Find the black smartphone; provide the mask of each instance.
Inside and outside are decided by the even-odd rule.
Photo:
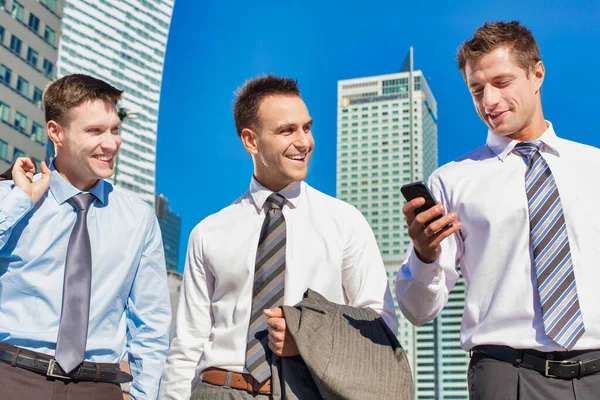
[[[434,197],[424,182],[420,181],[403,185],[400,189],[403,195],[407,202],[419,197],[423,197],[425,200],[425,204],[415,210],[415,215],[427,210],[432,207],[438,204]],[[427,222],[425,225],[427,225],[436,220],[442,217],[442,215],[438,215]]]

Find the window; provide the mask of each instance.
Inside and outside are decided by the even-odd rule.
[[[0,45],[3,45],[4,41],[4,35],[5,31],[4,27],[0,26]],[[0,0],[0,5],[2,4],[2,0]]]
[[[25,153],[19,149],[15,147],[14,149],[13,156],[13,161],[14,161],[19,157],[24,157],[25,155]]]
[[[11,76],[12,72],[10,69],[3,65],[0,65],[0,81],[1,81],[9,85],[10,85],[11,80]]]
[[[52,79],[53,75],[53,70],[54,66],[52,62],[51,62],[46,59],[44,59],[43,65],[43,69],[45,76],[51,79]]]
[[[52,11],[56,13],[57,7],[57,0],[45,0],[45,5]]]
[[[24,16],[24,7],[16,1],[13,1],[13,5],[11,14],[13,18],[23,22]]]
[[[28,49],[27,58],[27,62],[37,68],[38,58],[38,53],[30,47]]]
[[[0,0],[0,10],[4,10],[6,4],[6,0]]]
[[[0,119],[5,122],[8,122],[9,117],[10,113],[10,106],[7,105],[1,102],[0,103]]]
[[[44,35],[44,39],[50,44],[54,46],[55,40],[55,33],[53,29],[48,26],[45,26]]]
[[[8,146],[6,142],[2,140],[0,140],[0,158],[6,160],[7,160],[7,158]],[[1,1],[3,0],[0,0],[0,5],[1,3]]]
[[[37,107],[41,109],[42,107],[42,100],[43,92],[39,88],[35,87],[33,93],[33,99],[32,99],[36,106]]]
[[[29,18],[28,27],[32,30],[37,33],[39,29],[39,25],[40,21],[38,17],[37,17],[32,13],[30,13]]]
[[[23,95],[27,97],[29,96],[29,86],[28,81],[23,78],[19,75],[17,82],[17,84],[16,89]]]
[[[42,135],[43,137],[43,127],[35,122],[32,122],[31,135],[32,140],[35,140],[39,142],[43,141]]]
[[[12,35],[10,45],[10,49],[17,54],[20,55],[21,51],[22,42],[19,38],[14,35]]]
[[[26,129],[27,121],[27,117],[20,113],[21,112],[17,112],[15,113],[14,124],[15,128],[24,132]]]

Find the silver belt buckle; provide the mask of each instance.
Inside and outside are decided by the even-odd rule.
[[[61,375],[55,372],[55,369],[57,365],[57,363],[55,359],[50,359],[49,364],[47,372],[47,376],[55,378],[62,379],[70,380],[71,378],[68,376]]]

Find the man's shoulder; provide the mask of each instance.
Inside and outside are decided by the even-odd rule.
[[[590,145],[563,138],[561,138],[561,147],[570,153],[578,156],[578,158],[585,157],[591,157],[595,162],[600,155],[600,148]]]
[[[196,231],[203,231],[207,230],[209,231],[222,230],[224,226],[229,226],[235,230],[235,221],[240,221],[243,215],[251,211],[250,205],[253,206],[249,190],[248,190],[230,204],[218,211],[205,217],[194,229]]]
[[[487,161],[497,159],[497,155],[486,145],[483,145],[450,162],[439,167],[432,174],[431,178],[440,178],[448,176],[448,177],[456,175],[462,176],[465,170],[473,171],[472,167],[476,164],[480,164]]]
[[[311,203],[315,203],[321,205],[332,215],[337,215],[342,214],[346,215],[349,213],[361,213],[354,206],[342,200],[327,194],[316,189],[309,185],[305,182],[303,182],[305,192],[307,197],[310,199]]]
[[[108,201],[108,207],[114,207],[124,211],[126,210],[128,214],[137,215],[143,214],[145,215],[150,214],[154,215],[154,210],[151,205],[137,196],[129,192],[122,188],[113,185],[108,182],[104,181],[104,188]]]

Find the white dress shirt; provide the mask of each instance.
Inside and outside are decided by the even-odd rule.
[[[161,399],[188,399],[192,389],[197,384],[201,371],[209,367],[217,367],[236,372],[247,372],[244,366],[248,326],[251,312],[255,260],[260,231],[265,216],[263,206],[271,192],[252,179],[250,189],[230,206],[203,220],[191,233],[181,294],[177,315],[175,336],[168,356],[161,387]],[[348,204],[319,192],[303,182],[295,182],[278,192],[286,198],[283,208],[287,231],[284,305],[293,305],[301,301],[307,288],[311,288],[333,302],[359,307],[369,307],[379,312],[392,330],[397,332],[397,321],[383,263],[375,238],[367,221],[357,209]]]
[[[432,320],[438,315],[447,302],[448,294],[458,279],[457,264],[462,272],[468,288],[461,329],[461,344],[466,351],[477,345],[490,344],[546,351],[558,351],[565,350],[545,336],[530,243],[528,203],[524,183],[526,164],[524,159],[511,151],[518,142],[488,133],[487,144],[435,171],[428,182],[436,199],[446,207],[447,212],[455,211],[463,225],[460,231],[443,241],[441,255],[434,263],[426,264],[420,261],[410,245],[407,258],[397,275],[396,290],[401,310],[413,324],[422,324]],[[566,140],[556,136],[551,124],[547,121],[548,127],[540,139],[544,144],[541,151],[551,170],[558,188],[565,216],[580,306],[586,331],[576,344],[574,350],[600,349],[600,314],[598,284],[600,280],[600,208],[597,204],[600,194],[598,174],[600,170],[600,149]]]

